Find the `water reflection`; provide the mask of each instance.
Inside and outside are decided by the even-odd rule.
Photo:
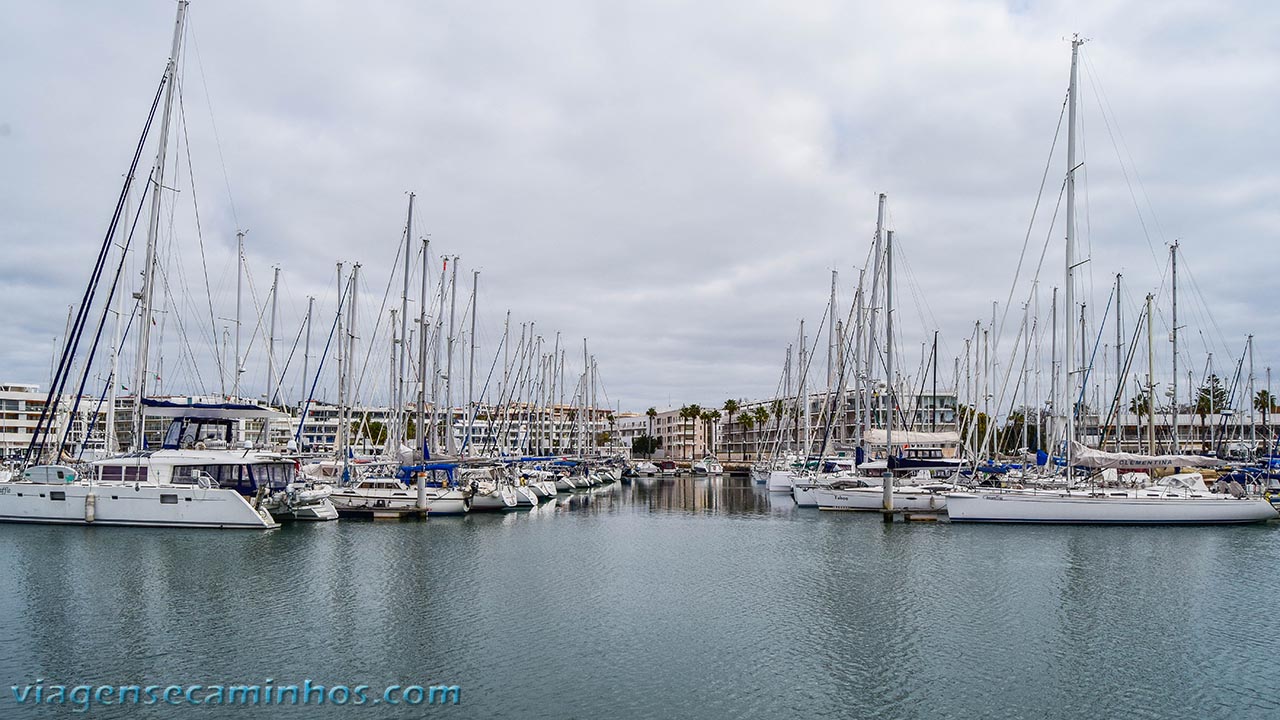
[[[0,634],[0,687],[47,679],[93,682],[259,682],[266,677],[341,682],[448,682],[464,686],[464,704],[447,712],[455,718],[958,717],[1276,717],[1280,683],[1270,671],[1280,631],[1267,609],[1280,588],[1280,523],[1253,528],[968,527],[937,523],[884,525],[878,516],[797,509],[786,495],[770,496],[746,477],[648,479],[563,495],[532,510],[428,519],[424,522],[297,524],[269,533],[0,525],[0,609],[8,631]],[[243,718],[388,716],[326,706],[292,714],[278,708],[244,708],[206,716]],[[173,708],[93,708],[94,718],[174,717]],[[21,716],[10,698],[0,696],[0,717]]]
[[[621,488],[624,495],[629,493],[631,504],[649,511],[692,512],[722,515],[767,514],[771,511],[769,499],[762,488],[752,483],[749,477],[729,476],[686,476],[673,477],[652,477],[635,479],[631,486]]]

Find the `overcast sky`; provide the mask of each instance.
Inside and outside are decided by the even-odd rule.
[[[1159,290],[1161,365],[1168,372],[1167,243],[1181,239],[1179,323],[1185,325],[1184,361],[1201,374],[1209,350],[1224,375],[1253,332],[1258,373],[1277,360],[1275,248],[1280,237],[1280,7],[1268,2],[584,2],[193,2],[181,78],[183,122],[175,122],[164,245],[178,248],[169,276],[180,310],[166,314],[164,392],[218,392],[219,380],[208,347],[234,313],[235,230],[245,229],[252,284],[260,305],[276,264],[282,267],[280,354],[288,354],[310,294],[319,308],[312,352],[318,353],[335,305],[335,262],[363,262],[362,324],[374,324],[404,227],[407,190],[418,193],[414,234],[432,239],[433,273],[441,255],[461,255],[460,315],[472,270],[480,269],[481,373],[497,349],[506,310],[550,340],[559,329],[577,365],[587,337],[610,403],[627,410],[770,396],[799,320],[820,321],[832,268],[840,271],[844,309],[873,235],[877,192],[886,193],[899,247],[898,316],[905,362],[914,372],[922,340],[940,330],[945,376],[973,325],[1008,297],[1066,92],[1072,31],[1090,38],[1082,53],[1080,208],[1083,294],[1100,309],[1116,272],[1125,274],[1124,312],[1132,319],[1146,293]],[[54,337],[62,335],[68,306],[78,302],[168,53],[176,5],[164,0],[118,3],[9,2],[0,34],[0,243],[6,271],[0,286],[0,379],[47,384]],[[1049,286],[1062,284],[1062,222],[1048,229],[1065,165],[1060,138],[1028,254],[1033,267],[1046,236],[1053,238],[1041,276],[1045,314]],[[364,396],[375,398],[389,373],[381,350],[366,372]],[[261,392],[265,371],[246,372],[249,394]],[[214,307],[212,324],[200,256],[201,239]],[[201,359],[199,376],[181,356],[187,343]],[[260,369],[261,339],[248,365]]]

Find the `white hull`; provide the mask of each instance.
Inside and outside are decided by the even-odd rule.
[[[516,498],[517,505],[523,507],[533,507],[539,505],[539,497],[530,487],[514,487],[513,491]]]
[[[505,487],[491,492],[475,494],[471,500],[471,510],[475,512],[496,511],[503,511],[516,508],[518,503],[515,493],[510,487]]]
[[[470,508],[470,494],[464,490],[449,488],[427,488],[427,508],[430,516],[443,515],[461,515],[467,513]]]
[[[280,508],[271,512],[274,519],[281,520],[310,521],[324,521],[337,520],[339,516],[336,508],[330,500],[326,498],[324,500],[300,505]]]
[[[30,523],[174,527],[267,529],[279,526],[265,510],[257,510],[240,494],[229,488],[202,488],[197,485],[149,485],[145,483],[108,484],[78,481],[70,483],[47,484],[21,482],[0,484],[0,521]]]
[[[1091,524],[1236,524],[1262,522],[1280,517],[1268,501],[1256,499],[1239,499],[1228,496],[1187,498],[1175,496],[1159,497],[1103,497],[1071,496],[1049,493],[1036,494],[1024,493],[952,493],[947,496],[951,522]]]
[[[767,486],[768,492],[790,493],[794,484],[794,478],[791,471],[787,470],[775,470],[770,472],[767,482]]]
[[[558,492],[570,492],[579,488],[574,481],[566,477],[560,477],[555,482],[555,486]]]
[[[868,487],[838,490],[826,489],[815,490],[814,495],[819,508],[825,510],[878,511],[883,510],[883,487]],[[947,505],[947,496],[917,488],[905,487],[892,490],[893,509],[897,511],[912,512],[935,512],[945,509]]]
[[[825,484],[806,482],[794,482],[791,490],[793,499],[799,507],[818,507],[818,503],[817,492],[828,488]]]

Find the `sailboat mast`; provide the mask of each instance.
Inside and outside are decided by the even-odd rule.
[[[468,424],[467,433],[471,434],[470,419],[475,413],[473,409],[474,395],[474,384],[476,364],[476,308],[479,270],[473,270],[473,276],[471,304],[469,360],[467,405],[468,411]]]
[[[1154,373],[1154,327],[1152,311],[1153,295],[1149,293],[1146,297],[1146,315],[1148,335],[1148,358],[1147,391],[1148,439],[1148,453],[1155,455],[1155,387],[1153,379]],[[1176,396],[1174,402],[1176,408]]]
[[[237,231],[236,307],[235,324],[235,355],[233,373],[233,397],[238,399],[240,395],[240,382],[242,370],[241,351],[242,299],[244,244],[244,231]]]
[[[140,322],[134,384],[135,406],[133,445],[139,451],[144,448],[144,410],[143,405],[148,383],[148,360],[154,298],[154,286],[157,244],[161,218],[161,192],[164,185],[164,173],[178,59],[188,3],[184,0],[179,0],[170,56],[165,71],[165,96],[156,156],[151,176],[152,193],[145,254],[141,295]]]
[[[1248,377],[1248,398],[1250,413],[1250,427],[1251,453],[1256,453],[1257,442],[1256,427],[1256,403],[1254,402],[1255,392],[1255,379],[1253,357],[1253,334],[1247,336],[1248,350],[1248,364],[1249,368]]]
[[[858,442],[864,449],[865,456],[865,431],[871,427],[872,417],[873,378],[875,365],[874,360],[876,315],[875,304],[878,292],[881,257],[881,249],[886,201],[886,194],[880,193],[878,197],[878,205],[873,253],[871,288],[867,300],[867,326],[865,332],[866,341],[865,346],[864,378],[863,437]]]
[[[408,350],[408,324],[409,318],[407,305],[410,279],[410,263],[412,251],[414,193],[410,191],[409,196],[405,235],[403,266],[402,300],[400,312],[400,336],[398,349],[393,342],[393,351],[398,352],[398,370],[396,380],[393,386],[393,406],[391,419],[394,432],[392,446],[394,453],[398,453],[406,437],[404,382]]]
[[[893,283],[892,278],[893,231],[888,231],[886,235],[885,248],[885,329],[886,337],[885,350],[888,408],[888,416],[886,422],[886,467],[883,478],[882,493],[882,505],[886,522],[892,522],[893,500],[893,484],[892,467],[894,454],[892,433],[894,425],[896,406],[894,388],[893,363],[894,355],[893,349],[892,298]]]
[[[336,449],[341,456],[345,456],[346,439],[345,412],[346,405],[345,358],[345,342],[343,318],[343,298],[344,292],[343,269],[344,263],[337,262],[337,308],[335,322],[338,341],[336,349],[337,377],[337,394],[339,425],[336,435]]]
[[[266,398],[267,405],[270,406],[274,403],[276,391],[275,355],[275,346],[278,315],[278,289],[280,269],[277,265],[273,270],[273,281],[271,291],[271,312],[267,352],[268,368],[268,380]]]
[[[1177,309],[1177,259],[1178,243],[1176,239],[1170,248],[1171,266],[1172,326],[1171,338],[1172,346],[1172,414],[1173,418],[1172,429],[1172,454],[1180,453],[1179,443],[1178,408],[1177,396],[1178,380],[1178,332]]]
[[[1116,437],[1115,452],[1122,452],[1123,434],[1124,425],[1121,421],[1121,412],[1120,401],[1124,379],[1122,365],[1122,354],[1124,342],[1122,331],[1121,273],[1117,273],[1116,278],[1116,345],[1115,349],[1116,357],[1116,406],[1113,413],[1116,418]]]
[[[309,376],[309,364],[311,341],[313,310],[314,312],[314,296],[308,296],[308,308],[305,319],[305,334],[302,373],[302,382],[299,403],[300,408],[307,402],[309,393],[307,379]]]
[[[446,372],[445,377],[445,406],[446,415],[445,426],[447,451],[451,455],[456,454],[456,442],[453,430],[453,401],[452,390],[454,346],[454,337],[456,329],[456,274],[458,257],[455,255],[450,281],[450,291],[449,330],[447,340]]]
[[[1081,41],[1077,35],[1072,40],[1072,54],[1069,90],[1068,133],[1066,195],[1066,226],[1064,324],[1064,347],[1063,362],[1066,379],[1066,446],[1065,457],[1067,478],[1071,479],[1073,454],[1072,447],[1076,434],[1075,423],[1076,383],[1078,375],[1070,371],[1070,365],[1073,361],[1075,337],[1073,323],[1071,318],[1074,308],[1075,183],[1076,155],[1076,135],[1078,52]]]
[[[418,321],[418,375],[416,405],[415,443],[419,456],[425,458],[427,453],[425,406],[427,365],[426,357],[428,334],[426,322],[429,260],[429,239],[423,238],[420,295],[419,299],[420,309]]]

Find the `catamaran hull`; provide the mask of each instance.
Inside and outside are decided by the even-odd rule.
[[[1072,497],[1007,493],[984,494],[953,493],[948,495],[948,513],[952,522],[1078,524],[1180,525],[1246,524],[1262,522],[1280,517],[1276,510],[1266,500],[1226,498],[1126,498]]]
[[[78,483],[58,484],[20,483],[0,483],[0,522],[128,526],[266,529],[280,527],[265,510],[259,511],[234,489],[134,484],[109,485]]]

